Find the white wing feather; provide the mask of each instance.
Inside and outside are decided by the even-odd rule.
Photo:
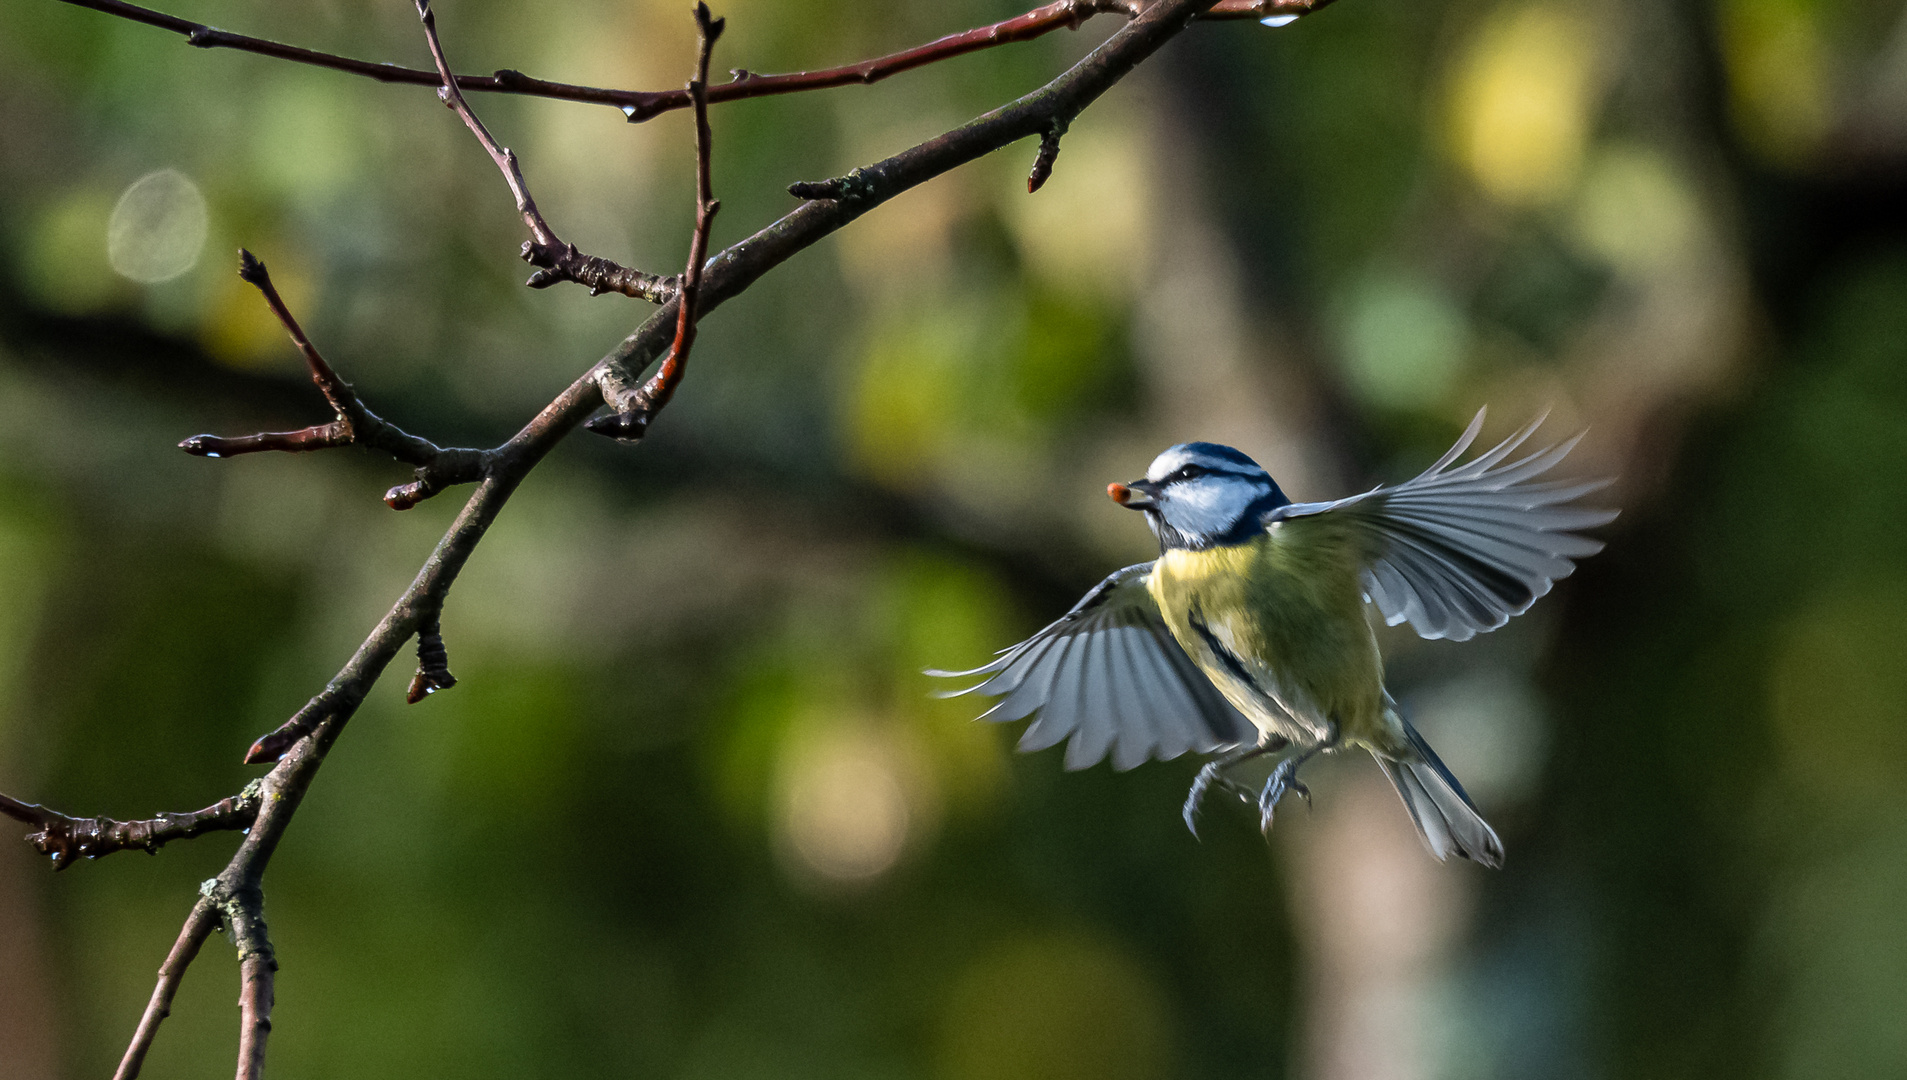
[[[1364,589],[1392,626],[1407,620],[1422,638],[1464,640],[1504,625],[1574,570],[1574,561],[1601,550],[1603,543],[1573,533],[1614,520],[1617,511],[1565,505],[1611,482],[1535,481],[1558,464],[1581,439],[1579,435],[1504,464],[1543,422],[1543,416],[1494,448],[1461,466],[1451,467],[1476,438],[1485,416],[1481,410],[1457,443],[1425,472],[1406,482],[1337,501],[1287,505],[1267,515],[1267,523],[1326,515],[1334,523],[1350,525],[1367,548]]]
[[[1222,697],[1178,645],[1165,626],[1146,584],[1153,564],[1145,563],[1118,570],[1093,589],[1066,615],[982,667],[963,672],[928,671],[935,677],[966,678],[985,676],[982,682],[941,696],[975,693],[1002,698],[981,719],[1007,722],[1038,713],[1019,740],[1021,750],[1044,750],[1070,737],[1065,759],[1067,769],[1084,769],[1111,755],[1115,769],[1129,769],[1153,758],[1167,760],[1189,751],[1206,753],[1259,739],[1257,730]]]

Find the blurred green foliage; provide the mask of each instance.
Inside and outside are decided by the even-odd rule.
[[[282,963],[271,1069],[293,1076],[1052,1077],[1888,1077],[1907,1065],[1907,658],[1894,625],[1907,585],[1907,34],[1899,0],[1701,0],[1424,4],[1347,0],[1290,26],[1200,25],[1074,124],[1050,185],[1029,199],[1022,146],[903,196],[780,270],[708,321],[683,393],[640,449],[577,436],[530,479],[473,559],[444,616],[456,689],[408,708],[393,677],[353,720],[269,873],[267,912]],[[442,443],[497,442],[647,314],[617,299],[520,288],[519,226],[494,169],[431,94],[216,50],[48,0],[0,0],[0,790],[69,811],[124,816],[207,805],[255,776],[240,753],[319,689],[409,580],[461,496],[393,515],[375,497],[406,470],[359,452],[207,463],[170,449],[188,433],[283,429],[323,418],[293,350],[230,264],[240,243],[261,255],[318,346],[378,411]],[[1500,875],[1394,860],[1374,833],[1339,853],[1419,921],[1372,917],[1317,853],[1359,791],[1355,768],[1320,778],[1317,819],[1285,813],[1268,852],[1244,814],[1214,803],[1195,843],[1176,815],[1192,763],[1063,774],[1054,752],[1022,758],[968,699],[930,700],[920,668],[970,665],[1037,628],[1151,540],[1099,493],[1181,438],[1231,440],[1268,463],[1296,498],[1325,497],[1423,465],[1484,402],[1498,431],[1543,407],[1590,431],[1579,470],[1621,473],[1611,547],[1512,628],[1458,649],[1386,634],[1394,684],[1504,831],[1511,863]],[[228,836],[48,875],[16,844],[0,857],[0,1079],[109,1073],[200,881],[224,865]],[[793,206],[784,189],[899,150],[1041,84],[1111,29],[1109,21],[858,87],[716,109],[717,244],[735,241]],[[667,272],[685,252],[691,176],[684,116],[632,127],[611,109],[477,96],[559,233],[589,251]],[[692,26],[677,4],[440,2],[439,20],[456,66],[647,89],[681,82]],[[773,72],[851,61],[1017,12],[1003,0],[917,5],[736,2],[717,65]],[[178,15],[370,59],[427,62],[409,4],[191,2]],[[179,277],[137,285],[108,251],[125,191],[173,168],[203,197],[208,236]],[[214,940],[188,978],[147,1075],[225,1069],[234,1047],[231,952]]]

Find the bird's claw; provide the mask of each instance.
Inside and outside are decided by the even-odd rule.
[[[1219,776],[1219,762],[1213,761],[1204,765],[1197,774],[1182,809],[1182,815],[1188,829],[1195,839],[1199,839],[1196,824],[1196,814],[1209,787]]]
[[[1311,802],[1311,796],[1307,786],[1295,776],[1300,759],[1283,760],[1273,769],[1258,797],[1261,831],[1268,835],[1273,824],[1276,805],[1287,791],[1294,792],[1305,799],[1308,807]]]

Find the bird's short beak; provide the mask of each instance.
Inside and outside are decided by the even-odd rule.
[[[1112,500],[1129,509],[1142,510],[1156,507],[1157,486],[1145,480],[1141,480],[1128,484],[1113,483],[1108,485],[1108,495]]]

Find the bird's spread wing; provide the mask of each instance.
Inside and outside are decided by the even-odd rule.
[[[1391,626],[1407,620],[1422,638],[1464,640],[1504,625],[1574,570],[1573,561],[1601,550],[1602,542],[1572,533],[1613,520],[1616,511],[1565,505],[1607,485],[1609,481],[1538,481],[1580,441],[1581,435],[1505,463],[1542,422],[1542,417],[1493,449],[1458,467],[1451,467],[1475,439],[1485,416],[1481,411],[1457,443],[1424,473],[1406,482],[1333,502],[1284,505],[1267,516],[1267,523],[1313,521],[1343,529],[1362,550],[1364,589]]]
[[[1019,742],[1022,751],[1043,750],[1072,735],[1064,760],[1068,769],[1087,768],[1111,753],[1115,769],[1130,769],[1153,757],[1166,761],[1188,751],[1208,752],[1258,739],[1258,731],[1221,696],[1171,636],[1146,585],[1151,562],[1118,570],[1093,589],[1068,613],[1027,640],[1002,652],[992,663],[966,672],[928,671],[929,675],[954,678],[986,676],[982,682],[944,696],[976,692],[1003,698],[980,719],[1011,722],[1039,711]]]

